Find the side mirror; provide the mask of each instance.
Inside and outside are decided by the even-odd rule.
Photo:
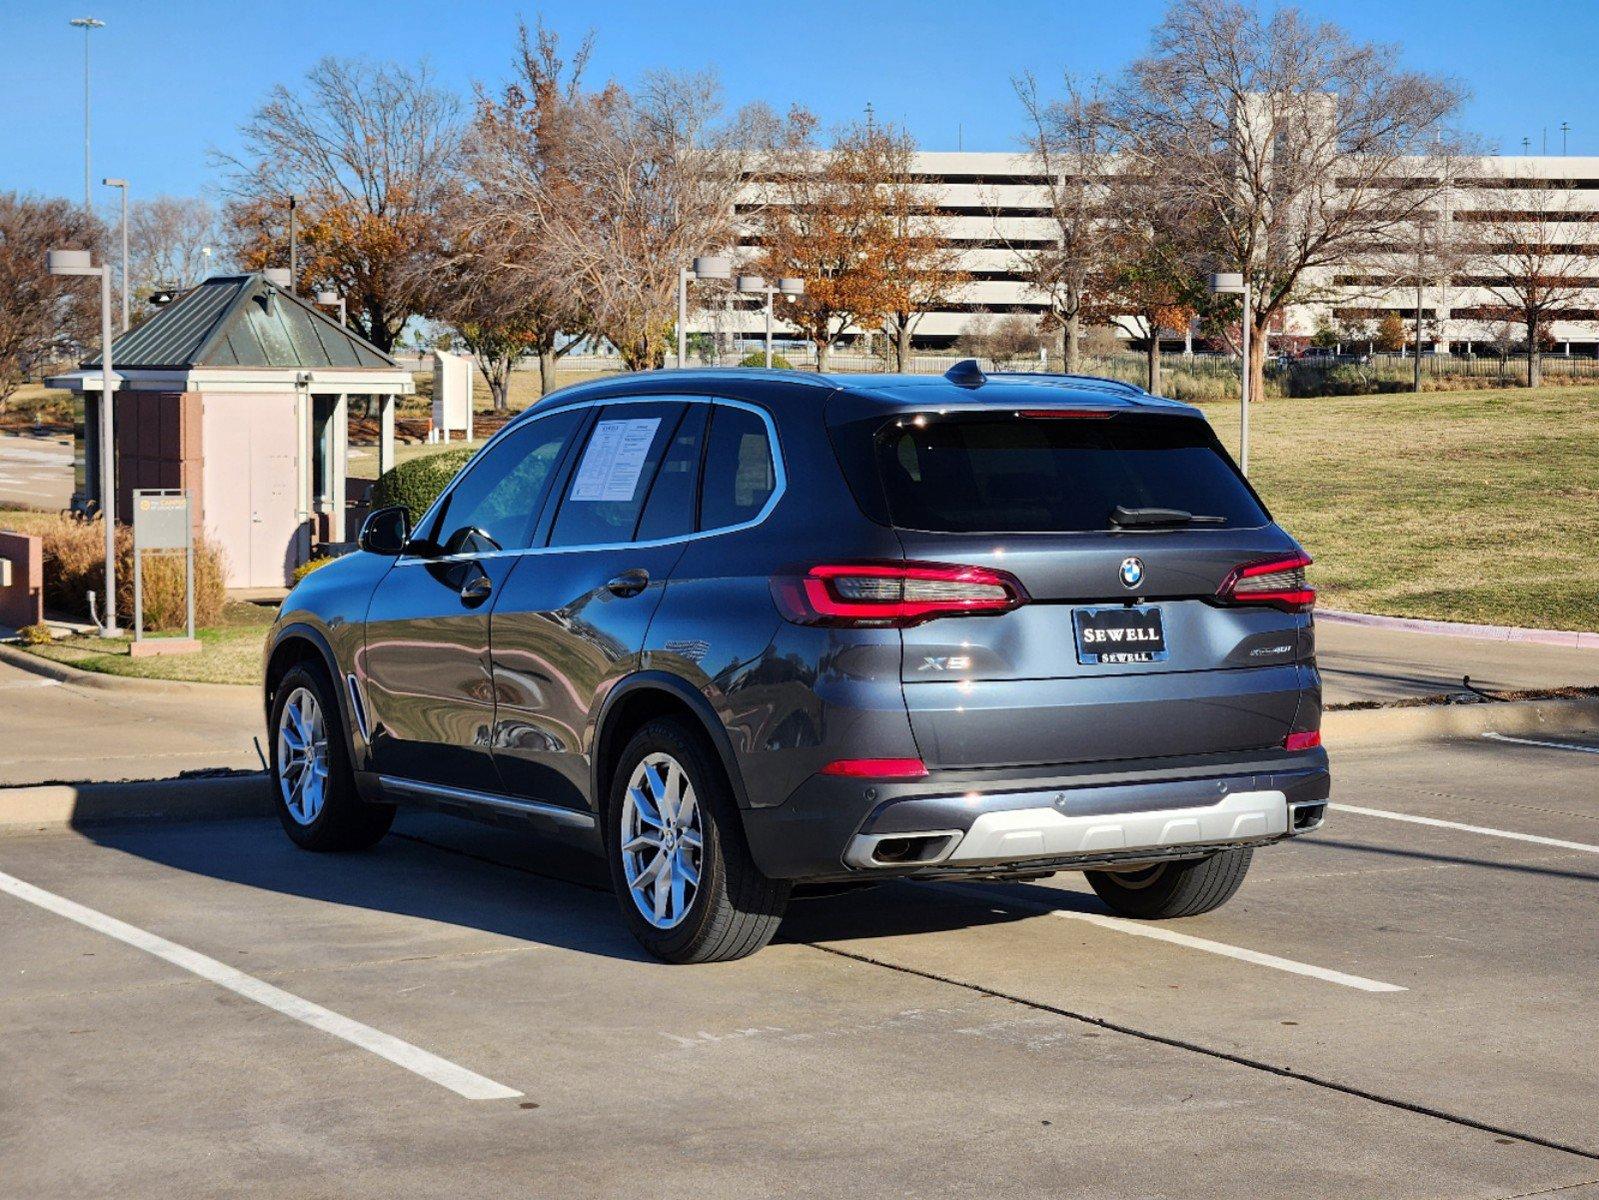
[[[394,506],[375,510],[367,516],[360,531],[357,544],[362,551],[385,556],[398,556],[404,550],[410,535],[410,521],[408,509],[403,506]]]

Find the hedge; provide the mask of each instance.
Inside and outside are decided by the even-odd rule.
[[[380,477],[373,486],[370,500],[374,509],[399,505],[406,506],[414,525],[474,453],[474,448],[460,447],[400,463]]]

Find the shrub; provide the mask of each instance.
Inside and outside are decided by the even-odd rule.
[[[765,355],[764,350],[746,355],[740,362],[739,366],[749,368],[765,368]],[[790,361],[780,353],[774,352],[772,359],[772,369],[794,370]]]
[[[755,354],[748,354],[739,360],[739,366],[766,366],[766,350],[756,350]],[[792,371],[795,365],[772,349],[772,371]]]
[[[291,574],[291,585],[297,585],[307,576],[316,570],[334,561],[334,556],[323,555],[307,561],[294,568]]]
[[[406,507],[414,525],[475,451],[470,447],[460,447],[413,459],[397,465],[377,480],[372,489],[371,504],[374,509],[399,505]]]
[[[26,646],[48,645],[54,641],[54,636],[49,626],[41,622],[22,627],[18,632],[21,643]]]
[[[87,591],[95,591],[104,614],[103,524],[60,515],[39,526],[46,606],[82,618],[89,617]],[[145,627],[159,631],[183,628],[186,620],[183,556],[174,553],[146,554],[143,565],[143,602]],[[219,618],[226,601],[226,558],[222,551],[202,535],[194,546],[194,589],[196,625],[211,625]],[[132,533],[130,527],[119,525],[116,532],[117,614],[132,621],[134,583]]]

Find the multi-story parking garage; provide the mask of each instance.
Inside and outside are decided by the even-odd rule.
[[[1584,355],[1599,352],[1599,157],[1490,156],[1457,159],[1451,164],[1462,182],[1444,193],[1442,220],[1425,248],[1425,260],[1438,262],[1419,289],[1424,347],[1441,352],[1486,351],[1524,338],[1503,312],[1519,278],[1558,293],[1548,334],[1559,348]],[[948,346],[977,314],[1045,313],[1048,303],[1028,284],[1024,255],[1052,244],[1056,227],[1049,214],[1048,197],[1037,163],[1026,154],[986,152],[921,152],[914,163],[940,235],[961,252],[961,264],[971,279],[953,300],[922,318],[915,332],[918,346]],[[1288,310],[1280,332],[1308,336],[1323,324],[1337,329],[1372,328],[1390,310],[1411,323],[1419,306],[1413,259],[1401,233],[1391,256],[1327,272],[1309,283],[1306,301]],[[708,314],[707,325],[746,334],[757,333],[762,321],[755,300],[748,300],[742,312]],[[743,247],[753,255],[759,231],[751,226]],[[1530,262],[1526,246],[1540,247]]]

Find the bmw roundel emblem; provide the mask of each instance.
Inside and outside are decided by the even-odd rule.
[[[1143,581],[1145,572],[1143,562],[1137,557],[1128,557],[1122,561],[1119,571],[1121,581],[1126,588],[1135,588]]]

